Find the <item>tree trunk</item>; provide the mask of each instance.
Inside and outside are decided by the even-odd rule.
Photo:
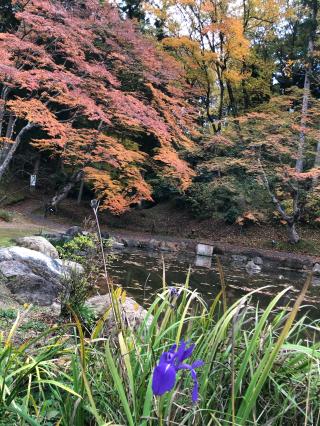
[[[8,167],[11,160],[23,137],[25,133],[33,127],[36,126],[32,123],[28,122],[19,132],[10,148],[0,166],[0,180],[1,180]]]
[[[17,118],[14,115],[10,114],[7,126],[5,137],[10,140],[12,139]],[[4,161],[12,145],[13,144],[9,143],[5,142],[2,147],[2,148],[0,152],[0,164]]]
[[[307,119],[308,108],[310,92],[310,69],[311,67],[309,63],[306,68],[305,75],[303,93],[302,109],[301,114],[301,123],[300,121],[301,129],[299,139],[298,151],[296,163],[296,167],[295,168],[298,173],[301,173],[303,170],[304,159],[305,143],[306,123]],[[309,58],[313,53],[313,42],[310,37],[308,48],[308,52]]]
[[[9,94],[10,90],[8,87],[9,86],[3,86],[0,97],[1,101],[2,101],[0,105],[0,138],[2,135],[3,125],[5,116],[5,112],[6,106],[5,106],[8,94]]]
[[[236,117],[238,115],[238,111],[237,104],[233,91],[233,89],[229,81],[228,80],[226,84],[229,98],[229,107],[231,111],[231,115],[234,117]]]
[[[260,168],[262,175],[263,180],[265,187],[269,194],[272,201],[275,206],[281,217],[287,224],[288,236],[289,241],[291,244],[295,244],[299,242],[300,238],[298,234],[295,226],[299,216],[299,211],[297,203],[298,198],[296,194],[294,202],[295,206],[294,210],[295,210],[292,216],[287,214],[285,210],[282,206],[275,193],[272,192],[267,175],[262,165],[260,158],[258,158],[258,164]]]
[[[320,142],[318,142],[317,145],[316,151],[314,164],[314,168],[320,168]],[[319,179],[318,176],[315,176],[312,181],[312,185],[313,189],[316,187]]]
[[[309,7],[311,8],[310,13],[310,22],[311,26],[308,41],[308,46],[306,62],[305,69],[305,75],[303,93],[303,97],[301,119],[301,128],[299,140],[298,153],[296,163],[296,171],[300,174],[303,170],[304,159],[305,143],[305,137],[307,121],[308,108],[310,93],[310,82],[312,71],[313,60],[314,52],[314,42],[317,31],[318,19],[317,21],[318,7],[318,2],[319,1],[315,0],[310,3]]]
[[[287,226],[289,242],[292,244],[297,244],[300,240],[300,238],[296,229],[295,224],[294,222],[287,222]]]
[[[67,197],[71,189],[79,182],[83,179],[84,174],[83,170],[79,170],[72,175],[69,181],[69,182],[60,189],[46,206],[46,210],[52,208],[54,212],[55,211],[56,211],[58,204]]]
[[[84,180],[82,179],[80,183],[80,186],[78,195],[77,200],[77,204],[80,205],[82,198],[84,186]]]

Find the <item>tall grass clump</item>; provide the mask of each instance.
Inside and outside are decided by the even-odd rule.
[[[44,333],[35,341],[14,347],[12,340],[18,321],[8,338],[0,341],[0,417],[6,419],[6,425],[17,424],[74,426],[97,425],[242,425],[320,425],[320,419],[320,332],[319,322],[311,321],[305,316],[296,317],[309,284],[309,279],[292,309],[279,307],[287,290],[280,292],[263,310],[251,303],[252,292],[228,307],[220,293],[209,307],[198,293],[189,289],[189,274],[184,286],[177,288],[164,287],[162,292],[156,296],[143,321],[136,325],[130,324],[130,319],[118,314],[117,326],[110,327],[111,306],[93,328],[91,335],[85,334],[78,318],[74,313],[74,323]],[[153,394],[153,372],[161,357],[175,344],[179,347],[182,341],[194,344],[193,352],[185,362],[203,361],[197,371],[199,386],[199,400],[194,404],[190,395],[195,381],[187,367],[178,370],[172,390],[158,397]],[[115,310],[120,311],[125,296],[117,290],[112,290]]]

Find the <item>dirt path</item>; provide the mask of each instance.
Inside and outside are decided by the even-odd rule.
[[[42,229],[48,231],[64,232],[72,222],[68,223],[64,217],[63,221],[61,218],[52,216],[48,217],[44,217],[44,214],[41,212],[42,208],[42,204],[40,200],[34,199],[30,199],[8,208],[5,209],[12,213],[14,218],[12,222],[0,221],[0,230],[9,229],[7,230],[14,229],[18,231],[25,230],[40,230]]]
[[[134,209],[117,218],[106,212],[100,212],[100,218],[102,229],[113,234],[133,235],[137,238],[154,238],[175,241],[187,240],[212,242],[244,248],[252,248],[271,251],[290,252],[297,255],[302,254],[320,256],[320,228],[299,227],[302,239],[301,244],[291,247],[287,242],[287,235],[284,227],[276,224],[263,224],[241,229],[235,225],[228,225],[220,221],[210,219],[202,220],[195,218],[186,210],[178,207],[172,202],[166,202],[144,210]],[[38,233],[42,231],[52,231],[63,232],[69,227],[75,225],[83,225],[84,219],[93,216],[88,202],[84,202],[80,207],[73,199],[64,200],[59,207],[58,214],[44,218],[43,205],[43,198],[35,196],[5,209],[15,214],[13,223],[0,222],[0,234],[6,232],[13,233],[15,229],[17,232]]]

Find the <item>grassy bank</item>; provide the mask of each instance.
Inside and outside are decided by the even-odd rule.
[[[208,307],[198,294],[188,290],[188,278],[185,287],[173,290],[166,287],[154,300],[143,323],[133,329],[129,322],[119,321],[117,330],[104,329],[103,323],[110,314],[110,310],[89,330],[84,328],[75,316],[72,321],[41,332],[37,337],[17,346],[11,343],[22,319],[17,318],[9,334],[2,335],[0,346],[0,425],[77,425],[197,425],[318,425],[320,420],[319,386],[320,382],[320,363],[319,322],[310,323],[305,316],[294,322],[303,294],[292,311],[278,308],[285,291],[276,296],[264,311],[250,304],[250,294],[228,308],[220,296]],[[173,389],[161,396],[154,396],[152,390],[152,376],[162,354],[175,344],[179,345],[184,341],[194,344],[193,353],[184,361],[190,365],[197,360],[203,360],[203,365],[198,368],[199,400],[192,404],[191,393],[194,383],[189,370],[184,368],[178,371]],[[118,292],[114,299],[116,312],[125,295]]]
[[[36,228],[30,229],[31,228],[26,228],[18,229],[14,227],[10,228],[0,228],[0,247],[8,246],[12,245],[12,240],[16,238],[22,237],[30,235],[35,235],[33,234],[37,232]]]

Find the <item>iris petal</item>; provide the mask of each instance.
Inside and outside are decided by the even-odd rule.
[[[192,392],[192,401],[195,402],[198,400],[198,383],[196,371],[193,368],[190,370],[192,378],[194,382],[194,384]]]
[[[176,359],[178,364],[182,361],[183,355],[185,351],[186,345],[187,344],[183,341],[182,340],[176,352]]]
[[[161,363],[156,366],[153,375],[152,386],[153,394],[159,396],[164,394],[164,393],[172,390],[175,384],[176,378],[176,372],[175,367],[171,364],[165,363]]]
[[[194,369],[200,367],[204,365],[204,362],[201,360],[197,360],[190,366]]]
[[[184,341],[182,341],[177,350],[176,355],[177,364],[179,364],[191,356],[195,346],[194,344],[190,345],[187,349],[186,344]]]

